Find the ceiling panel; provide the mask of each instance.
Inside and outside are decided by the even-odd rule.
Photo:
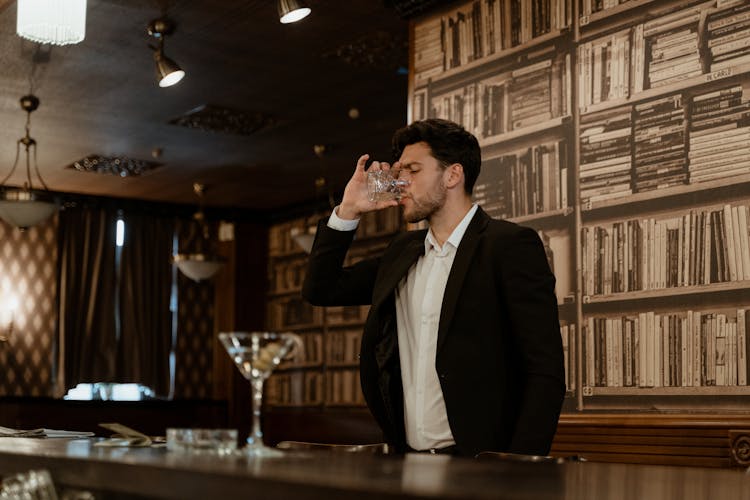
[[[15,141],[23,135],[25,115],[17,103],[20,96],[28,93],[31,81],[42,105],[32,116],[32,136],[37,140],[41,173],[51,190],[193,204],[192,182],[207,183],[207,205],[272,211],[314,199],[314,178],[325,173],[334,190],[341,191],[359,154],[366,152],[381,158],[388,157],[391,132],[405,123],[407,76],[398,70],[407,66],[407,23],[378,0],[309,1],[314,13],[298,24],[280,25],[274,0],[188,0],[168,2],[167,14],[178,23],[176,32],[166,39],[165,52],[185,69],[188,75],[176,86],[164,89],[157,87],[146,25],[160,14],[162,2],[142,0],[88,0],[87,37],[81,44],[63,47],[42,46],[20,39],[15,33],[16,2],[0,1],[0,136],[0,175],[4,176],[14,161]],[[205,103],[270,116],[275,124],[248,136],[172,126],[169,121]],[[158,148],[163,152],[158,159],[164,166],[140,177],[125,178],[65,169],[70,163],[91,154],[152,160],[152,151]],[[313,152],[313,144],[327,144],[329,153],[321,160]],[[360,117],[354,121],[347,116],[351,106],[360,109]],[[18,185],[23,178],[16,174],[11,182]]]

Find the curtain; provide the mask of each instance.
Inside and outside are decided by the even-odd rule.
[[[121,334],[117,377],[119,382],[137,382],[152,388],[158,396],[170,396],[170,356],[172,348],[172,318],[170,308],[173,268],[171,262],[173,240],[175,227],[173,218],[139,214],[124,214],[125,236],[120,265],[120,310]]]
[[[115,300],[116,278],[115,255],[115,230],[116,212],[110,209],[79,207],[61,211],[59,220],[58,255],[58,306],[59,310],[58,335],[57,391],[60,396],[80,382],[114,382],[116,375],[116,338]]]

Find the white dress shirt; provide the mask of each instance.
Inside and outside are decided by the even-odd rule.
[[[473,205],[442,247],[438,244],[430,229],[425,238],[425,255],[420,257],[397,286],[396,297],[397,329],[404,399],[404,413],[407,444],[412,448],[418,450],[441,448],[455,444],[449,425],[444,400],[435,365],[439,322],[444,292],[457,249],[469,224],[477,210],[477,205]],[[334,229],[344,231],[356,230],[359,220],[341,220],[334,209],[327,225]]]

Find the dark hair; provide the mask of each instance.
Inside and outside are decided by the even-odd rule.
[[[462,165],[465,179],[464,189],[467,194],[471,195],[480,170],[481,160],[481,152],[478,141],[475,136],[467,131],[459,124],[444,119],[428,119],[418,121],[396,131],[392,140],[392,145],[394,161],[400,157],[405,147],[420,142],[425,142],[430,148],[433,156],[444,166],[458,163]]]

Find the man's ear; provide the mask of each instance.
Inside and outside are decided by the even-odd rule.
[[[447,188],[454,188],[461,184],[463,184],[464,180],[464,175],[463,166],[459,163],[455,163],[448,166],[444,174],[445,184]]]

